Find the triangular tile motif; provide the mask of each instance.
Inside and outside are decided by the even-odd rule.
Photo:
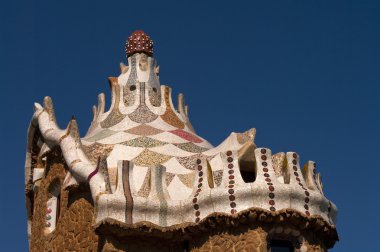
[[[137,126],[126,131],[128,133],[137,135],[146,136],[155,135],[163,132],[162,130],[155,128],[151,126],[144,124],[140,124],[142,125]]]
[[[187,157],[177,157],[177,161],[183,166],[187,169],[191,170],[195,170],[197,165],[196,160],[203,156],[201,154],[197,154]]]
[[[138,138],[121,143],[121,144],[129,146],[140,147],[150,148],[160,146],[167,144],[167,143],[162,142],[148,137],[140,137]]]
[[[140,105],[135,111],[128,115],[131,120],[138,123],[148,123],[153,121],[159,116],[150,111],[150,109],[144,104],[142,105]]]
[[[137,194],[138,196],[146,198],[149,194],[151,189],[150,180],[151,173],[150,169],[152,168],[149,168],[146,174],[144,181],[141,186]]]
[[[175,174],[173,173],[166,172],[166,185],[169,186],[169,185],[172,181],[175,176]]]
[[[132,160],[134,164],[141,166],[151,167],[158,164],[161,164],[169,160],[173,156],[169,156],[161,154],[146,149],[141,153],[138,156]]]
[[[194,183],[195,173],[193,172],[189,174],[179,174],[177,175],[181,182],[185,185],[190,188],[193,188]]]
[[[192,134],[180,129],[176,129],[171,131],[170,132],[182,138],[192,142],[195,143],[199,143],[203,142],[203,140],[196,136]]]
[[[89,146],[82,145],[83,150],[85,153],[87,157],[91,162],[92,164],[96,164],[99,156],[108,156],[114,147],[114,145],[106,145],[98,143],[93,143],[95,144],[87,145]]]
[[[198,146],[191,142],[186,143],[174,144],[174,145],[183,150],[194,153],[200,153],[204,151],[208,150],[208,148],[205,148]]]

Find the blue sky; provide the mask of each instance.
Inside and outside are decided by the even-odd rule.
[[[0,214],[0,236],[3,251],[27,251],[26,214],[24,202],[24,164],[27,128],[33,113],[33,102],[42,102],[44,95],[52,96],[59,125],[65,128],[72,114],[77,118],[82,136],[87,130],[92,118],[91,105],[96,104],[98,92],[106,92],[108,105],[110,94],[106,77],[119,75],[119,62],[125,62],[124,41],[133,30],[144,29],[155,42],[155,56],[161,68],[160,80],[173,88],[174,93],[183,92],[190,107],[190,119],[198,133],[216,146],[233,131],[239,132],[253,127],[257,129],[257,146],[271,148],[273,152],[294,151],[300,154],[303,163],[310,159],[316,161],[318,170],[322,175],[326,196],[339,207],[338,230],[341,239],[331,251],[337,252],[358,251],[374,251],[378,244],[380,222],[378,218],[380,170],[377,160],[380,155],[380,1],[229,1],[74,1],[16,1],[0,4],[0,75],[2,116],[1,131],[1,146],[2,172]]]

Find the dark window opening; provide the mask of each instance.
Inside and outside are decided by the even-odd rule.
[[[155,88],[153,88],[153,92],[157,92],[157,89]]]
[[[294,248],[292,243],[290,241],[282,240],[274,240],[270,241],[270,252],[294,252]]]
[[[132,91],[136,90],[136,86],[135,85],[131,85],[133,86],[130,86],[130,91]]]
[[[244,182],[249,183],[254,182],[256,179],[256,174],[255,165],[254,161],[250,160],[244,160],[240,159],[239,162],[240,172]]]

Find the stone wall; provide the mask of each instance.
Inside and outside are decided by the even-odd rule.
[[[93,203],[91,197],[88,186],[82,185],[65,189],[61,188],[60,201],[60,212],[58,218],[56,229],[50,233],[46,233],[45,227],[46,209],[46,203],[49,197],[49,187],[51,183],[59,181],[61,185],[66,174],[66,170],[62,163],[57,163],[53,161],[47,164],[47,176],[42,180],[38,191],[35,195],[34,213],[32,223],[32,234],[30,242],[30,251],[34,252],[49,251],[98,251],[98,238],[92,226],[94,215]]]

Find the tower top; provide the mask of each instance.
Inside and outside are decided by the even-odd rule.
[[[136,30],[129,36],[126,42],[125,47],[127,57],[129,57],[135,53],[140,52],[146,53],[147,55],[152,56],[153,54],[153,42],[149,36],[144,31],[140,30]]]

